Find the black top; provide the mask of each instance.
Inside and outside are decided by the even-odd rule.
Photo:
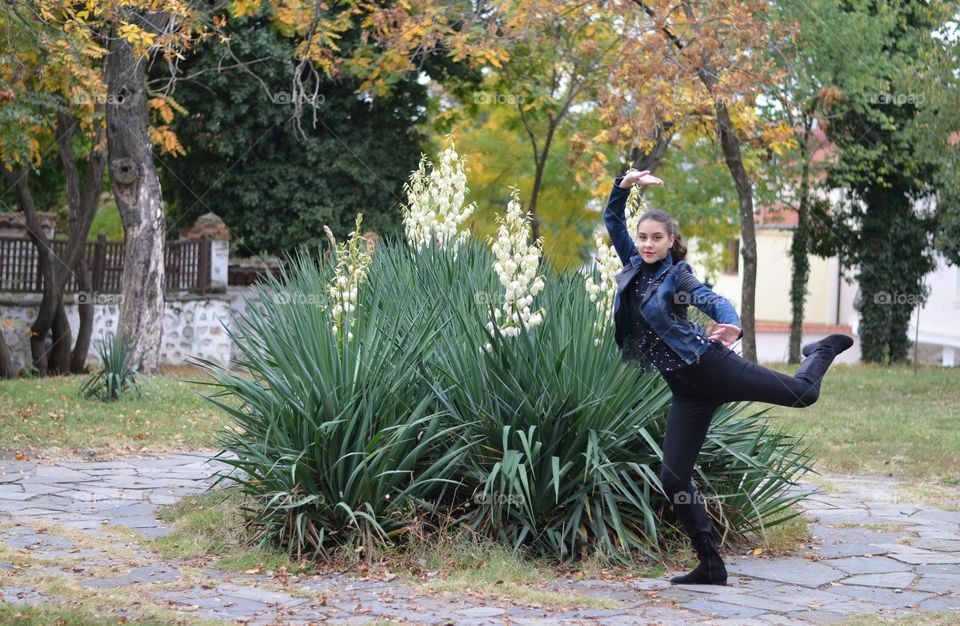
[[[643,262],[640,269],[630,282],[624,292],[628,300],[625,304],[630,314],[630,331],[624,342],[624,358],[635,362],[644,369],[648,369],[652,366],[662,372],[675,370],[687,365],[667,344],[662,341],[650,327],[640,312],[640,305],[643,295],[662,265],[662,260],[653,263]]]

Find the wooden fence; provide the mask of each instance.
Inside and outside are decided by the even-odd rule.
[[[167,291],[180,291],[207,292],[211,285],[211,240],[207,235],[200,239],[171,241],[165,242],[165,282]],[[43,278],[40,272],[36,246],[32,240],[24,238],[0,237],[0,292],[42,292]],[[102,234],[95,242],[86,242],[84,252],[91,279],[91,292],[96,293],[120,293],[125,245],[123,241],[107,241]],[[76,269],[70,274],[65,291],[70,294],[78,291]],[[54,240],[52,246],[54,252],[61,258],[66,252],[66,240]]]

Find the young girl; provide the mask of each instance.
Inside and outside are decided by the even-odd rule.
[[[646,171],[631,170],[616,179],[604,215],[606,227],[625,269],[616,275],[617,288],[614,303],[615,338],[625,357],[647,369],[657,368],[674,394],[667,418],[660,478],[665,491],[701,562],[693,572],[670,579],[673,584],[726,584],[727,575],[703,501],[691,480],[694,464],[706,437],[711,418],[723,402],[756,401],[792,407],[806,407],[817,401],[822,378],[835,357],[853,344],[851,337],[837,333],[802,348],[805,359],[793,377],[748,362],[729,349],[742,335],[739,318],[730,302],[699,282],[684,259],[686,252],[675,221],[663,210],[650,210],[641,215],[635,242],[627,231],[624,210],[630,186],[664,184]],[[709,336],[701,327],[687,320],[687,305],[694,305],[718,323]]]

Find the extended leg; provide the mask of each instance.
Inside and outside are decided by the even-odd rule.
[[[721,402],[748,401],[758,401],[793,407],[807,407],[818,400],[822,378],[838,353],[850,345],[845,342],[819,343],[811,349],[807,346],[808,357],[800,366],[793,377],[749,362],[726,348],[707,350],[699,366],[680,370],[684,383],[691,388],[702,389],[704,394]]]

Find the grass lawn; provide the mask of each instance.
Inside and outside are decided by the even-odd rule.
[[[228,417],[199,395],[212,393],[212,388],[182,381],[203,379],[204,374],[197,368],[170,368],[165,374],[142,377],[144,397],[138,400],[126,399],[111,403],[83,399],[77,392],[88,376],[70,376],[0,381],[0,447],[14,453],[59,449],[63,452],[78,452],[84,454],[101,454],[213,447],[216,433],[229,422]]]
[[[938,480],[951,485],[960,484],[960,382],[960,368],[919,367],[915,374],[912,366],[881,367],[870,365],[841,365],[830,368],[823,384],[819,401],[811,407],[800,409],[773,406],[768,414],[773,424],[782,424],[790,432],[804,435],[811,448],[816,469],[835,472],[885,475],[917,480]],[[797,367],[778,364],[772,368],[792,375]]]
[[[767,405],[772,424],[781,424],[790,432],[805,435],[813,450],[815,468],[832,472],[878,474],[925,481],[938,480],[950,485],[960,484],[960,390],[960,368],[921,367],[915,374],[911,366],[882,367],[863,365],[837,365],[827,373],[818,403],[806,409],[793,409]],[[144,378],[145,398],[109,404],[84,400],[76,394],[85,377],[80,376],[0,381],[0,444],[7,451],[24,452],[57,448],[67,451],[114,453],[212,447],[217,431],[229,423],[229,419],[199,395],[212,389],[182,381],[203,379],[204,374],[198,368],[169,368],[164,375]],[[792,374],[796,367],[776,363],[772,368]]]

